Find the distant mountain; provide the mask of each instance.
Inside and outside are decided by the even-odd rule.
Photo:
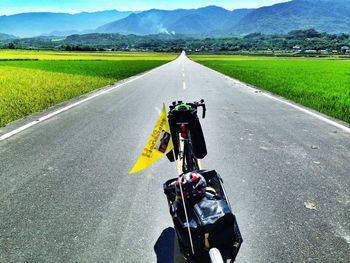
[[[0,33],[0,40],[4,40],[15,39],[16,37],[12,35]]]
[[[184,9],[179,9],[170,11],[153,9],[136,14],[132,14],[125,18],[102,26],[96,29],[96,32],[105,33],[111,33],[130,34],[143,35],[163,33],[176,34],[202,35],[213,34],[219,34],[224,33],[238,22],[245,16],[250,13],[253,9],[242,9],[231,11],[215,6],[209,6],[203,8],[186,10]]]
[[[256,9],[240,9],[231,11],[215,6],[187,10],[181,9],[169,11],[154,9],[131,15],[123,19],[99,27],[95,32],[144,35],[162,33],[212,36],[245,35],[250,33],[259,32],[266,34],[279,34],[286,33],[293,30],[313,28],[322,32],[337,33],[350,32],[350,0],[293,0],[288,2],[273,5]]]
[[[77,14],[55,13],[44,12],[32,13],[27,13],[5,16],[0,16],[0,32],[21,37],[28,37],[52,34],[56,32],[59,35],[66,35],[65,32],[68,33],[77,32],[94,29],[104,24],[124,18],[131,14],[133,12],[121,12],[114,10],[105,11],[89,13],[85,12]]]
[[[63,13],[27,13],[8,16],[0,16],[0,32],[21,37],[44,36],[66,36],[74,34],[108,33],[144,35],[159,34],[184,35],[196,37],[209,37],[238,36],[253,33],[274,34],[285,34],[293,30],[314,29],[321,32],[334,33],[350,33],[350,0],[292,0],[286,2],[256,9],[239,9],[231,11],[215,6],[209,6],[197,9],[160,10],[156,9],[140,12],[120,12],[115,10],[90,13],[69,14]]]
[[[237,24],[232,28],[232,32],[236,34],[244,34],[256,32],[259,32],[267,34],[286,33],[292,30],[313,28],[321,32],[336,33],[350,32],[350,0],[294,0],[292,1],[278,4],[266,7],[259,8],[251,12],[247,15]]]

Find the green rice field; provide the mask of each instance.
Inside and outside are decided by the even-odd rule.
[[[87,93],[93,90],[113,83],[159,66],[176,58],[176,54],[140,53],[118,52],[97,52],[93,53],[85,52],[68,52],[4,50],[0,52],[0,127],[5,125],[12,121],[19,119],[57,104],[80,95]]]
[[[203,55],[192,55],[191,59],[231,77],[278,95],[328,115],[350,123],[350,60],[345,60],[325,58],[280,58],[258,57]]]

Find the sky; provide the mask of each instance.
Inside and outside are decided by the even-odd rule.
[[[266,6],[281,2],[285,2],[288,0],[208,0],[160,0],[0,0],[0,15],[6,15],[18,13],[40,11],[59,12],[76,13],[84,11],[90,12],[95,11],[110,10],[114,9],[122,11],[138,11],[151,9],[153,8],[170,10],[180,8],[196,8],[211,5],[215,5],[223,7],[229,10],[240,8],[248,8]]]

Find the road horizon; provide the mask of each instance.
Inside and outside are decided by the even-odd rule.
[[[208,148],[208,155],[202,162],[204,168],[217,170],[222,176],[245,242],[235,262],[346,262],[350,253],[349,196],[350,148],[350,134],[340,127],[336,127],[294,107],[268,97],[238,81],[232,79],[191,61],[183,54],[175,60],[130,81],[121,86],[54,116],[0,142],[0,262],[170,262],[179,262],[179,254],[165,197],[162,191],[162,185],[166,180],[176,176],[176,166],[163,159],[139,174],[129,176],[128,172],[140,153],[157,117],[163,101],[168,105],[175,100],[191,101],[205,99],[207,106],[207,118],[201,121]]]

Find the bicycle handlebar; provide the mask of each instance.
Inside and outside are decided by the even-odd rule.
[[[185,104],[191,106],[193,108],[197,109],[198,107],[202,107],[203,111],[202,112],[202,118],[204,119],[206,115],[206,107],[204,99],[199,100],[201,101],[196,101],[192,103],[183,103],[183,101],[174,101],[173,100],[172,105],[169,106],[170,110],[172,110],[176,108],[178,106],[182,104]]]

